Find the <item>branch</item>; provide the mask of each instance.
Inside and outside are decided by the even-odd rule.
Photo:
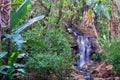
[[[48,17],[51,10],[51,5],[49,8],[45,6],[45,4],[40,0],[39,1],[41,6],[46,10],[46,14],[44,18],[45,20],[46,18],[47,17]],[[45,22],[43,21],[40,23],[44,26],[45,26]]]
[[[58,24],[60,20],[62,15],[62,11],[63,5],[61,4],[59,8],[59,14],[56,24]]]
[[[49,9],[49,8],[45,6],[45,4],[40,0],[39,1],[42,7],[46,8],[44,9],[48,11]]]

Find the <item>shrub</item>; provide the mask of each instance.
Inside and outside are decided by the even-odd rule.
[[[96,53],[92,55],[92,60],[94,61],[98,61],[99,62],[105,59],[105,57],[104,53]]]
[[[110,43],[112,44],[108,44],[110,45],[106,47],[106,62],[109,64],[113,65],[113,69],[115,70],[118,75],[120,75],[120,41],[115,40]]]
[[[71,57],[70,52],[71,54],[71,49],[69,44],[69,40],[66,36],[66,33],[63,29],[59,28],[55,29],[57,28],[51,29],[47,29],[44,27],[40,27],[42,26],[35,28],[34,27],[31,31],[27,31],[24,36],[25,39],[26,37],[27,42],[24,48],[25,51],[29,53],[29,57],[27,61],[26,68],[27,66],[28,71],[35,71],[33,70],[37,71],[40,74],[47,74],[51,72],[52,72],[57,75],[58,78],[62,78],[64,73],[66,72],[66,70],[70,68],[72,64]]]

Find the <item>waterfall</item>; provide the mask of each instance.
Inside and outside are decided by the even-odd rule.
[[[90,57],[92,50],[91,41],[90,41],[88,36],[82,35],[78,35],[77,40],[76,41],[78,46],[78,50],[80,54],[80,56],[77,61],[77,65],[78,69],[82,69],[83,68],[83,64],[84,65],[89,62],[90,62]]]
[[[72,32],[74,36],[77,43],[78,49],[78,51],[80,55],[77,61],[77,65],[78,69],[81,69],[83,66],[84,65],[89,62],[90,62],[90,57],[92,50],[92,45],[88,35],[85,35],[79,32],[75,27],[69,26],[67,28],[68,31]]]
[[[78,70],[82,70],[84,73],[84,78],[85,76],[86,80],[90,80],[90,74],[87,70],[87,69],[84,68],[84,66],[85,64],[90,62],[91,58],[90,60],[90,56],[91,54],[93,49],[92,48],[92,42],[90,41],[90,37],[87,35],[85,35],[78,31],[78,29],[75,29],[77,28],[71,26],[67,26],[67,30],[73,33],[74,36],[77,43],[78,49],[78,51],[80,55],[78,59],[77,60],[77,66]]]

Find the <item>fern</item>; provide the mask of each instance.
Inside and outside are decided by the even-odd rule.
[[[25,0],[21,6],[14,12],[15,11],[10,12],[12,13],[11,16],[11,27],[14,28],[18,26],[20,22],[25,16],[28,11],[29,11],[30,7],[30,0]]]

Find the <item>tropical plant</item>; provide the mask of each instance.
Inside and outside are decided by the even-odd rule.
[[[44,15],[40,16],[38,16],[28,21],[27,23],[23,24],[20,26],[19,25],[21,21],[27,12],[29,10],[27,10],[30,5],[30,0],[25,0],[23,4],[18,8],[16,12],[12,12],[11,15],[12,13],[11,20],[11,27],[12,31],[11,34],[2,34],[2,37],[5,37],[5,39],[2,39],[2,42],[5,43],[6,43],[6,38],[10,39],[9,40],[9,41],[11,40],[13,45],[11,46],[10,45],[10,44],[9,42],[9,49],[11,49],[10,48],[11,47],[15,49],[13,50],[11,50],[12,51],[10,55],[10,53],[10,50],[9,50],[8,49],[9,52],[5,53],[4,52],[0,53],[0,59],[4,62],[3,64],[0,60],[0,76],[2,80],[9,80],[14,78],[18,76],[22,76],[21,77],[26,74],[24,67],[25,66],[21,63],[17,63],[17,58],[19,54],[21,49],[22,49],[22,43],[24,43],[24,41],[20,33],[22,31],[28,27],[35,22],[40,20],[44,18]],[[5,55],[7,55],[7,60],[6,62],[6,58],[1,58],[5,56]],[[16,46],[17,44],[17,48],[15,48],[14,47],[15,44]]]
[[[56,75],[58,79],[63,79],[65,77],[64,74],[64,72],[65,74],[68,68],[69,70],[72,64],[72,60],[70,56],[71,56],[70,53],[71,49],[69,45],[69,41],[66,37],[66,31],[65,33],[63,29],[57,29],[55,28],[51,29],[47,29],[44,27],[40,26],[40,27],[33,28],[32,30],[26,32],[24,36],[24,37],[27,41],[26,46],[24,46],[24,51],[25,49],[28,54],[29,52],[29,58],[28,58],[26,66],[27,66],[28,71],[32,72],[33,71],[35,70],[37,75],[35,76],[39,76],[45,74],[47,75],[48,74],[51,72],[55,74]],[[40,74],[37,74],[38,73]]]
[[[17,76],[21,76],[22,79],[22,75],[26,74],[24,67],[24,65],[23,64],[13,63],[12,61],[12,65],[9,61],[9,64],[5,65],[4,57],[7,55],[7,52],[1,52],[0,55],[0,76],[1,80],[9,80],[15,78]],[[13,60],[8,60],[11,61]],[[15,62],[15,61],[14,60],[14,62]]]
[[[119,74],[120,70],[120,60],[119,62],[120,58],[120,50],[119,52],[120,49],[119,44],[120,46],[120,41],[118,40],[112,40],[110,44],[109,42],[109,45],[105,48],[106,52],[106,61],[107,63],[112,65],[114,70],[115,70],[118,75],[120,75],[120,72]]]
[[[20,6],[17,10],[12,10],[11,13],[11,28],[14,29],[17,27],[18,27],[19,24],[23,19],[26,15],[27,13],[30,9],[30,0],[25,0]]]

